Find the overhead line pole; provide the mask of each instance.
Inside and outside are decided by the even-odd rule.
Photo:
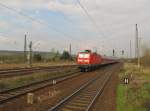
[[[29,67],[32,67],[32,55],[33,57],[32,52],[32,41],[30,41],[29,48]]]
[[[135,48],[135,52],[137,60],[137,64],[139,68],[140,66],[140,54],[139,50],[140,52],[139,47],[139,39],[138,35],[139,37],[138,32],[138,27],[136,23],[136,39],[135,42],[136,42],[135,46],[136,44]]]
[[[132,57],[132,41],[130,39],[130,60]]]
[[[24,63],[26,63],[27,57],[27,36],[25,34],[24,43]]]
[[[69,48],[70,59],[72,59],[72,54],[71,56],[72,52],[72,47],[70,43]]]
[[[137,23],[135,26],[135,58],[137,58],[137,29],[138,31],[137,27]]]

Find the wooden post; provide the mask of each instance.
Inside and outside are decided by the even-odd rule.
[[[27,96],[27,104],[33,104],[34,100],[34,94],[32,93],[28,93]]]

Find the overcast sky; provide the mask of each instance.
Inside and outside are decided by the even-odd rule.
[[[81,3],[88,12],[91,18],[89,18],[83,10],[78,4],[77,0],[0,0],[0,50],[23,50],[23,46],[24,34],[27,34],[28,42],[33,40],[33,46],[34,50],[49,51],[53,48],[60,51],[68,49],[70,43],[72,44],[73,52],[75,53],[78,51],[85,49],[92,49],[104,54],[112,54],[112,49],[116,50],[118,54],[123,50],[129,53],[129,49],[130,39],[132,42],[132,48],[134,51],[135,26],[137,22],[139,29],[139,35],[142,39],[142,44],[150,43],[150,27],[150,1],[148,0],[80,0]],[[32,17],[35,20],[31,20]]]

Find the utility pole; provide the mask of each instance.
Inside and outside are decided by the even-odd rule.
[[[138,38],[136,37],[138,37],[137,33],[138,35],[137,31],[138,33],[137,23],[135,27],[136,28],[135,31],[135,58],[137,58],[137,50],[138,40],[137,42]]]
[[[138,60],[138,66],[139,68],[141,64],[140,61],[141,61],[140,58],[141,49],[140,51],[141,47],[141,38],[139,38],[138,41],[138,55],[139,53]]]
[[[113,56],[115,56],[115,50],[113,48]]]
[[[25,34],[24,43],[24,63],[26,63],[27,57],[27,36]]]
[[[130,39],[130,60],[132,57],[132,41]]]
[[[134,42],[136,42],[135,46],[136,44],[135,51],[137,60],[137,64],[139,68],[140,66],[140,60],[139,47],[139,39],[138,35],[139,37],[138,32],[138,27],[136,23],[136,41]]]
[[[70,43],[69,48],[70,60],[72,58],[71,54],[72,48]]]
[[[32,67],[32,41],[30,41],[29,48],[29,67]]]
[[[124,55],[125,51],[123,49],[121,52],[122,54],[122,58],[124,58]]]

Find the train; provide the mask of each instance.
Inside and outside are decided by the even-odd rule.
[[[116,59],[111,57],[102,56],[102,55],[95,53],[97,52],[93,52],[90,50],[84,50],[83,52],[79,52],[77,55],[77,60],[78,68],[79,68],[81,72],[85,72],[90,71],[99,67],[99,66],[103,66],[104,65],[116,63]]]

